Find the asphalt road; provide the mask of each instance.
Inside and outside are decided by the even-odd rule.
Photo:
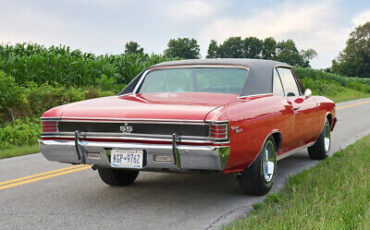
[[[63,168],[71,166],[45,160],[39,153],[32,155],[0,160],[0,229],[151,229],[216,229],[233,219],[251,210],[252,204],[261,201],[264,197],[247,196],[243,194],[233,176],[214,173],[210,174],[176,174],[154,173],[145,172],[140,174],[135,184],[124,188],[109,187],[101,181],[96,171],[83,168],[74,168],[17,180],[19,178]],[[334,152],[354,142],[359,138],[370,133],[370,98],[337,104],[337,114],[339,121],[332,135],[333,139],[331,152]],[[276,180],[272,192],[277,191],[282,188],[287,177],[310,167],[318,163],[309,159],[305,150],[297,154],[279,161]]]

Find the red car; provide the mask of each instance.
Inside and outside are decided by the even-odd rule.
[[[270,189],[275,178],[277,161],[307,147],[311,159],[324,159],[328,154],[331,142],[330,134],[336,122],[334,102],[322,96],[312,96],[309,89],[305,90],[297,75],[290,65],[275,61],[247,59],[208,59],[166,62],[149,67],[132,80],[119,95],[77,102],[53,108],[44,113],[41,118],[43,127],[40,142],[40,150],[48,160],[79,164],[90,164],[97,169],[102,180],[109,185],[122,186],[132,184],[140,171],[216,171],[226,173],[235,173],[241,187],[246,194],[265,195]]]

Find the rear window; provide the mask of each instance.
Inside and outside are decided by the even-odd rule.
[[[207,92],[216,93],[237,94],[239,95],[243,87],[248,74],[248,70],[240,68],[208,67],[195,67],[191,68],[176,68],[152,70],[145,77],[137,93],[147,93],[170,92]]]

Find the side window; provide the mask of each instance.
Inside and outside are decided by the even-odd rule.
[[[287,96],[300,96],[296,81],[290,69],[288,68],[278,68],[278,72],[282,82],[285,92]]]
[[[277,71],[275,70],[277,69],[274,69],[273,78],[273,94],[275,95],[282,96],[286,95],[284,93],[284,90],[282,86],[280,78]]]

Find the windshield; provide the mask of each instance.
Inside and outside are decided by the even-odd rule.
[[[199,67],[195,67],[191,68],[186,68],[159,69],[150,71],[145,77],[137,93],[142,93],[175,92],[209,92],[213,93],[240,94],[247,76],[248,70],[239,68]]]

